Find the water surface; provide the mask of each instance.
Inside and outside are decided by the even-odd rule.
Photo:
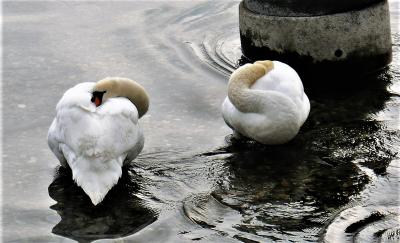
[[[399,154],[400,142],[399,125],[400,83],[398,14],[397,1],[392,2],[393,63],[376,76],[356,81],[363,82],[355,87],[340,87],[325,89],[305,86],[312,105],[310,116],[299,135],[289,144],[281,146],[263,146],[250,141],[235,141],[220,114],[220,105],[225,97],[227,78],[242,60],[238,30],[238,1],[212,1],[42,2],[4,2],[3,7],[4,36],[3,105],[3,242],[79,242],[123,240],[127,242],[269,242],[273,241],[380,242],[394,242],[399,240]],[[107,76],[123,76],[137,80],[148,90],[151,98],[150,112],[140,120],[146,136],[145,148],[132,167],[126,168],[120,181],[98,207],[93,207],[83,191],[73,183],[70,171],[58,167],[58,162],[46,145],[47,130],[55,114],[55,105],[65,90],[79,82],[96,81]]]

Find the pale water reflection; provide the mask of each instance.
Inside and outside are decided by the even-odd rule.
[[[284,146],[263,146],[250,141],[234,141],[220,114],[220,106],[226,94],[227,76],[244,60],[241,56],[238,32],[238,1],[171,1],[81,2],[77,1],[55,2],[33,2],[7,2],[3,3],[4,41],[3,107],[3,242],[114,242],[116,238],[129,242],[266,242],[275,241],[378,242],[396,242],[399,238],[399,150],[400,146],[399,121],[400,94],[399,31],[392,20],[394,62],[377,76],[358,80],[357,85],[342,85],[335,87],[305,87],[312,104],[310,118],[294,141]],[[80,82],[98,80],[107,76],[124,76],[137,80],[148,89],[151,99],[150,112],[141,121],[146,137],[145,148],[132,167],[126,168],[120,182],[98,207],[93,207],[82,191],[72,181],[70,171],[57,168],[58,162],[46,145],[46,133],[55,113],[55,104],[66,89]],[[398,10],[392,8],[393,20],[398,19]]]

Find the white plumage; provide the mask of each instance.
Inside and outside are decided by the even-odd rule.
[[[308,97],[304,92],[303,85],[296,71],[286,64],[278,61],[259,61],[252,64],[247,64],[237,69],[231,76],[228,87],[228,95],[222,105],[222,113],[225,121],[235,132],[264,144],[282,144],[287,142],[294,138],[307,118],[310,110],[310,105]]]
[[[51,125],[48,132],[48,142],[49,146],[64,167],[68,164],[72,171],[73,177],[75,181],[85,192],[90,198],[93,204],[96,205],[101,202],[107,193],[118,181],[122,173],[122,167],[125,163],[129,163],[139,154],[143,147],[144,143],[144,137],[138,122],[139,118],[137,109],[133,103],[128,99],[124,97],[115,97],[109,98],[98,106],[91,101],[96,83],[81,83],[66,91],[56,107],[56,116]]]

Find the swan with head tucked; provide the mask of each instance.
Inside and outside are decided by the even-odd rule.
[[[49,146],[60,162],[62,166],[71,168],[74,180],[85,192],[90,198],[93,204],[96,205],[101,202],[107,193],[118,181],[122,173],[122,166],[131,162],[141,151],[144,145],[144,136],[137,120],[147,112],[149,105],[149,98],[144,88],[135,81],[124,78],[106,78],[96,83],[92,82],[80,83],[66,91],[56,106],[56,116],[51,125],[48,132],[48,142]]]
[[[303,85],[296,71],[286,64],[278,61],[270,61],[258,61],[252,64],[247,64],[234,71],[231,76],[228,85],[228,95],[222,105],[222,114],[227,125],[233,129],[235,133],[255,140],[261,143],[269,145],[282,144],[287,142],[294,138],[307,118],[310,110],[310,105],[308,97],[304,92]]]

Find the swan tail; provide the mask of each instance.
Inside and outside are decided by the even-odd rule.
[[[108,192],[118,181],[122,174],[122,164],[127,155],[125,154],[113,159],[104,159],[103,157],[87,156],[77,156],[66,144],[61,144],[60,147],[72,171],[73,179],[84,191],[89,197],[94,205],[99,204],[104,198]]]
[[[100,161],[95,161],[85,158],[79,158],[75,161],[71,167],[74,181],[80,186],[89,197],[94,205],[99,204],[104,198],[108,192],[118,181],[122,174],[122,160],[121,156],[120,158],[102,162]]]

